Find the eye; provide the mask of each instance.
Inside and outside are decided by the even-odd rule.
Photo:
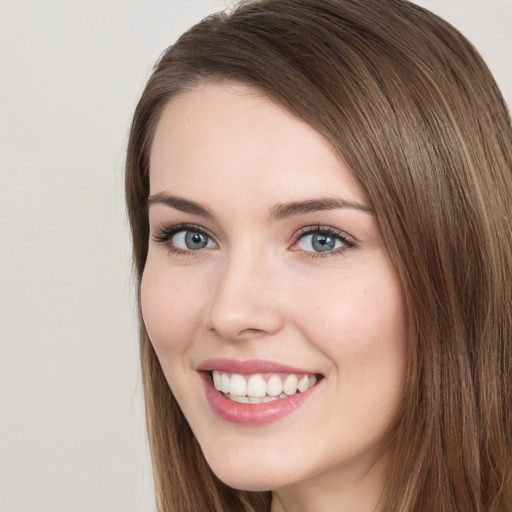
[[[342,232],[334,228],[327,226],[317,226],[314,228],[304,228],[297,234],[294,237],[296,241],[292,246],[292,250],[300,250],[309,253],[313,256],[318,256],[323,255],[327,256],[335,254],[342,253],[346,250],[355,246],[355,242]]]
[[[153,237],[154,241],[167,247],[170,252],[181,254],[188,254],[199,251],[202,249],[213,248],[217,246],[208,233],[200,226],[179,224],[162,228],[158,234]]]
[[[335,238],[334,236],[322,233],[315,233],[313,234],[305,235],[298,241],[298,245],[301,249],[305,251],[324,252],[328,252],[338,248],[344,244],[340,240]]]
[[[204,233],[198,231],[188,230],[183,230],[177,232],[172,236],[170,240],[173,246],[179,249],[196,251],[208,247],[215,247],[209,236]]]

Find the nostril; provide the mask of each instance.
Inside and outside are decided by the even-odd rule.
[[[267,333],[264,330],[255,328],[249,328],[243,330],[239,332],[238,337],[240,339],[259,338],[257,337],[263,336]]]

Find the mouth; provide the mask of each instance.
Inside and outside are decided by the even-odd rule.
[[[286,399],[306,391],[316,385],[316,383],[323,377],[317,374],[297,373],[287,373],[245,374],[233,373],[217,370],[212,370],[209,374],[214,387],[218,391],[227,399],[239,403],[258,404],[267,403],[272,401]]]
[[[276,421],[292,413],[308,401],[310,397],[316,394],[324,379],[324,375],[303,369],[293,368],[289,366],[261,360],[243,361],[220,359],[205,361],[197,370],[202,378],[207,399],[212,410],[223,419],[233,423],[249,425],[262,425]]]

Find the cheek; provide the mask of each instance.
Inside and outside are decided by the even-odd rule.
[[[312,295],[305,307],[313,308],[314,315],[302,315],[308,320],[302,325],[315,345],[331,359],[343,379],[357,380],[365,385],[378,379],[401,378],[404,372],[407,349],[407,339],[404,302],[401,287],[394,273],[379,272],[364,278],[359,276],[334,282],[325,293]]]
[[[334,399],[329,413],[344,438],[352,440],[352,449],[357,450],[371,443],[379,443],[387,431],[396,414],[402,395],[407,366],[407,337],[403,297],[400,285],[393,278],[382,282],[369,279],[365,286],[361,286],[361,279],[345,281],[343,287],[334,288],[329,296],[317,297],[316,314],[312,317],[319,319],[313,331],[309,317],[308,335],[318,349],[324,353],[331,362],[328,382]]]
[[[192,333],[197,329],[201,306],[200,301],[200,295],[195,287],[191,285],[190,281],[172,273],[165,269],[161,269],[149,262],[144,271],[141,283],[141,303],[143,319],[151,341],[159,356],[167,354],[179,353],[187,349],[192,337]]]

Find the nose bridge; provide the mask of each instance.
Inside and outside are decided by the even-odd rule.
[[[283,313],[279,304],[276,283],[276,269],[271,260],[270,256],[262,250],[258,251],[249,246],[236,248],[227,255],[217,281],[211,301],[207,318],[207,326],[210,330],[214,330],[224,338],[236,340],[241,338],[275,333],[281,328],[283,320]]]

